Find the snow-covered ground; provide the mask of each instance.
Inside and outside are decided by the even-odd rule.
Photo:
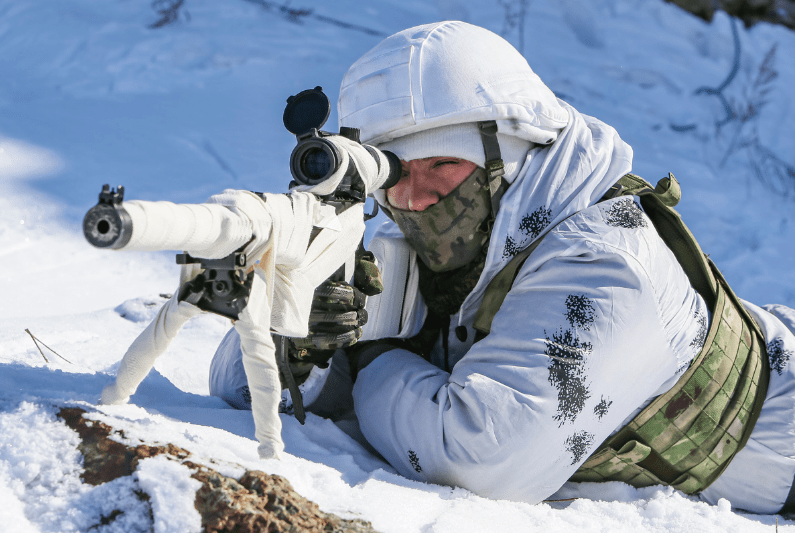
[[[0,283],[0,531],[146,531],[147,511],[132,491],[141,487],[151,495],[157,531],[190,531],[198,526],[188,474],[156,458],[143,461],[135,477],[93,487],[80,483],[76,435],[54,417],[61,405],[80,405],[133,440],[170,442],[213,460],[230,476],[244,467],[282,475],[326,512],[369,520],[379,531],[773,531],[775,517],[750,515],[732,509],[729,501],[712,507],[667,488],[634,489],[620,484],[565,486],[556,497],[575,501],[534,505],[483,499],[461,489],[424,485],[405,480],[327,421],[310,415],[305,426],[283,415],[287,456],[281,461],[258,461],[250,413],[236,411],[208,395],[208,363],[229,322],[214,316],[200,316],[188,324],[127,406],[96,406],[101,389],[111,380],[125,350],[163,301],[157,294],[175,291],[178,271],[171,253],[119,253],[94,250],[83,240],[80,223],[104,183],[124,184],[129,198],[197,203],[227,187],[281,193],[290,181],[287,160],[295,140],[281,125],[286,97],[320,84],[334,101],[346,67],[384,36],[409,26],[444,19],[462,19],[498,31],[523,51],[533,68],[558,95],[582,111],[612,124],[635,149],[635,172],[654,182],[670,171],[681,181],[684,195],[679,211],[740,296],[756,303],[795,304],[795,176],[786,175],[795,168],[794,32],[764,24],[739,30],[740,58],[735,75],[721,93],[746,116],[715,127],[727,116],[719,97],[697,88],[718,89],[733,69],[735,49],[731,20],[720,12],[710,25],[660,0],[530,0],[523,25],[506,23],[506,6],[515,11],[521,2],[444,0],[293,1],[289,8],[314,10],[295,20],[275,2],[187,0],[176,23],[155,30],[147,27],[159,18],[147,0],[0,0]],[[47,364],[26,329],[72,363],[45,351]],[[125,519],[94,527],[112,509],[125,509]],[[779,519],[780,530],[795,530],[795,524]],[[334,109],[326,129],[335,129]]]

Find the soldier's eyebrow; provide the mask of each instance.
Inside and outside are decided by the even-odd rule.
[[[433,163],[432,168],[435,168],[442,165],[449,164],[460,164],[462,160],[453,158],[451,159],[442,159],[437,161]]]

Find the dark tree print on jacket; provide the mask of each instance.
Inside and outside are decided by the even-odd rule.
[[[409,460],[412,466],[417,473],[421,473],[422,469],[420,465],[418,457],[414,451],[412,450],[408,450],[408,452]]]
[[[631,198],[623,198],[613,203],[607,214],[606,223],[610,226],[631,229],[642,227],[647,227],[648,223],[639,205]]]
[[[782,375],[787,366],[789,361],[793,354],[793,350],[784,350],[783,338],[776,338],[767,344],[767,351],[770,363],[771,370],[777,371],[778,375]]]
[[[602,395],[600,402],[595,406],[593,411],[595,416],[600,420],[606,415],[609,409],[613,402],[608,399],[605,399]]]
[[[590,325],[595,321],[595,311],[592,302],[584,295],[569,295],[566,300],[567,312],[566,317],[571,326],[582,329],[586,331],[590,331]]]
[[[558,389],[558,404],[557,413],[553,418],[561,426],[568,421],[573,422],[583,409],[585,403],[591,396],[587,383],[587,378],[583,364],[586,355],[591,354],[593,344],[579,339],[574,330],[578,327],[588,332],[595,319],[594,307],[591,300],[583,295],[570,295],[566,300],[567,311],[565,316],[571,327],[554,332],[551,337],[545,333],[546,354],[550,357],[548,382]]]
[[[524,216],[521,221],[519,227],[520,231],[525,235],[529,237],[529,240],[535,239],[550,223],[552,219],[552,211],[541,205],[537,210],[530,214]]]
[[[557,413],[553,418],[561,426],[567,421],[573,422],[578,414],[582,411],[585,402],[591,395],[586,383],[587,376],[585,376],[582,364],[585,354],[590,354],[592,347],[590,343],[582,342],[574,336],[571,330],[566,330],[553,333],[551,339],[547,336],[545,343],[547,347],[545,352],[551,359],[549,367],[549,383],[558,389],[558,406]]]
[[[567,451],[572,454],[572,460],[571,465],[574,465],[580,461],[588,452],[594,441],[594,435],[586,431],[581,431],[575,433],[567,438],[565,442],[566,448]]]
[[[515,240],[511,237],[507,235],[503,253],[503,258],[511,257],[517,254],[521,249]]]
[[[708,334],[708,320],[706,315],[697,310],[694,314],[694,319],[699,323],[699,328],[694,338],[691,342],[689,346],[693,348],[696,354],[703,348]]]
[[[552,211],[543,206],[541,206],[533,212],[524,216],[520,222],[519,227],[520,232],[526,236],[519,242],[510,236],[507,237],[503,253],[503,258],[511,257],[515,255],[524,248],[526,244],[538,237],[541,233],[550,223],[552,219]]]

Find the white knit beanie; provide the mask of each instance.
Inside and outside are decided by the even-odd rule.
[[[403,161],[433,157],[456,157],[476,163],[479,167],[485,167],[485,153],[479,129],[476,123],[465,123],[439,127],[411,134],[377,145],[378,149],[391,151]],[[504,178],[511,184],[514,180],[525,162],[528,151],[535,145],[528,141],[509,135],[505,135],[498,132],[497,136],[505,171]]]

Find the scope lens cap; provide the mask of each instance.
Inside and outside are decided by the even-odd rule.
[[[314,128],[319,130],[327,120],[331,109],[329,99],[322,91],[322,87],[318,86],[313,89],[304,90],[297,95],[288,98],[283,117],[283,121],[285,126],[288,131],[295,135],[299,135],[308,131]]]

